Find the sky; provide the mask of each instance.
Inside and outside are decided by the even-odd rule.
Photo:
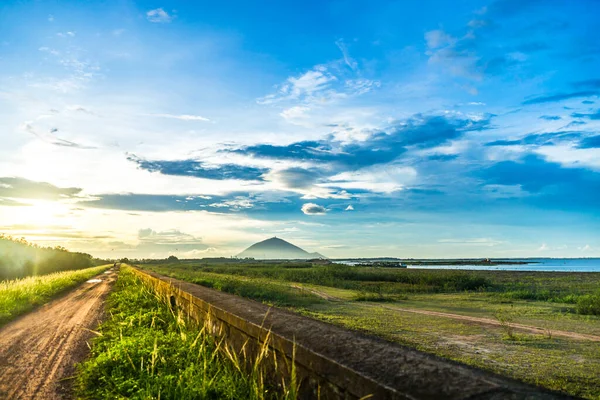
[[[85,1],[5,0],[0,7],[0,232],[47,246],[59,245],[101,257],[162,258],[172,254],[182,258],[233,256],[255,242],[276,236],[331,258],[388,256],[423,258],[482,257],[600,257],[600,43],[598,39],[600,2],[594,0],[320,1]]]

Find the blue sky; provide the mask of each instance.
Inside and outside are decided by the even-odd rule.
[[[600,5],[597,1],[447,1],[150,2],[4,1],[0,14],[0,231],[44,244],[60,245],[102,256],[161,257],[172,254],[182,257],[232,256],[254,242],[275,235],[331,257],[360,256],[447,257],[600,256],[600,43],[597,39]]]

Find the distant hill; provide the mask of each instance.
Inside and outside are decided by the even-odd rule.
[[[271,259],[304,259],[327,258],[318,253],[310,253],[286,241],[276,237],[274,237],[269,239],[256,243],[237,255],[238,258]]]

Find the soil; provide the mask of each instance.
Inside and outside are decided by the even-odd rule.
[[[111,268],[110,273],[104,273],[84,283],[65,295],[10,323],[0,329],[0,399],[69,399],[73,397],[72,389],[73,377],[76,372],[76,363],[86,360],[89,350],[89,340],[96,334],[94,331],[104,317],[104,301],[118,275]]]

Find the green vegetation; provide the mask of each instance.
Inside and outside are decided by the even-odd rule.
[[[213,273],[205,273],[199,274],[184,270],[175,273],[157,268],[156,271],[162,273],[190,282],[240,296],[254,299],[274,306],[287,307],[297,306],[301,307],[323,301],[320,298],[306,291],[299,290],[286,283],[282,283],[263,278],[246,279],[240,276],[230,276]]]
[[[79,270],[58,272],[42,276],[27,277],[22,279],[5,281],[0,281],[0,326],[17,317],[31,310],[37,306],[47,302],[57,295],[98,274],[109,268],[109,265]]]
[[[403,292],[444,292],[482,289],[491,286],[491,282],[485,277],[472,272],[468,272],[452,270],[415,270],[391,268],[357,267],[352,267],[336,264],[312,267],[310,263],[290,263],[270,264],[262,263],[206,265],[199,264],[184,264],[180,262],[175,264],[151,265],[143,265],[150,270],[172,271],[178,273],[199,272],[226,275],[243,276],[251,278],[264,278],[270,281],[283,281],[314,284],[371,292],[380,291],[395,293],[399,289]]]
[[[0,280],[11,279],[16,279],[34,275],[42,275],[60,271],[73,270],[78,270],[100,264],[93,259],[91,255],[83,253],[71,252],[62,247],[41,247],[28,242],[24,239],[18,239],[0,234]]]
[[[596,315],[600,316],[600,292],[594,294],[589,294],[579,297],[577,301],[577,312],[581,314],[588,315]]]
[[[231,286],[242,285],[252,285],[248,279],[268,284],[274,284],[278,282],[292,282],[317,285],[357,291],[364,297],[392,298],[399,295],[423,293],[445,293],[468,292],[484,293],[494,301],[509,303],[516,300],[531,300],[576,305],[580,297],[593,304],[600,295],[596,292],[600,284],[600,273],[571,273],[516,271],[474,271],[361,267],[351,267],[337,264],[321,266],[295,262],[283,263],[250,262],[245,264],[238,262],[229,264],[223,263],[216,264],[178,261],[178,263],[144,264],[143,267],[170,276],[185,276],[184,280],[211,287],[218,282],[228,282],[222,287],[215,287],[220,290],[268,302],[274,300],[268,298],[271,290],[263,290],[261,296],[238,292]],[[592,308],[588,313],[588,307],[581,307],[581,314],[595,315]],[[273,288],[274,292],[282,290],[281,285],[277,285],[278,289]],[[244,277],[246,283],[240,283],[240,277]],[[275,302],[276,305],[289,305]]]
[[[357,267],[334,265],[313,265],[271,264],[254,262],[225,264],[194,263],[181,260],[177,263],[141,265],[161,274],[207,286],[290,309],[311,317],[377,336],[431,353],[528,382],[582,397],[600,399],[600,342],[587,339],[576,334],[600,336],[600,318],[597,314],[600,282],[600,273],[577,273],[502,271],[470,271]],[[481,319],[489,322],[470,321],[441,316],[435,312]],[[539,328],[538,333],[517,328],[516,323]]]
[[[282,389],[276,390],[267,384],[263,368],[264,362],[269,355],[265,346],[253,364],[250,373],[242,367],[242,361],[222,342],[215,341],[206,331],[206,326],[199,327],[174,311],[169,304],[158,299],[127,267],[123,267],[116,285],[107,302],[107,310],[110,317],[99,329],[101,334],[93,341],[91,358],[81,365],[78,377],[78,395],[82,398],[96,399],[100,398],[131,399],[246,399],[295,398],[296,386],[283,382]]]

